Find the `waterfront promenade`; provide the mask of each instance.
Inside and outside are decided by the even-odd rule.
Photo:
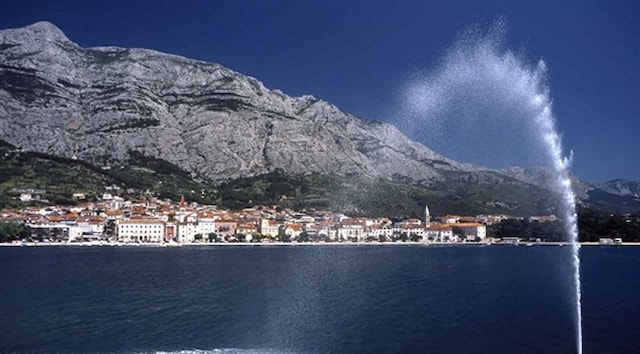
[[[96,242],[22,242],[0,243],[0,247],[165,247],[169,248],[174,247],[245,247],[260,246],[269,247],[277,246],[294,247],[317,246],[397,246],[403,247],[412,246],[426,247],[430,246],[435,247],[451,246],[460,247],[483,247],[492,246],[509,247],[558,246],[570,246],[571,242],[546,242],[532,243],[522,242],[515,244],[505,244],[498,242],[491,243],[489,242],[375,242],[287,242],[219,242],[211,243],[201,242],[179,243],[130,243],[98,241]],[[620,244],[612,245],[603,245],[597,242],[580,242],[580,246],[592,247],[596,246],[603,247],[640,246],[640,242],[624,242]]]

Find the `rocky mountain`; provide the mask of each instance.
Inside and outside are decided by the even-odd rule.
[[[530,167],[526,168],[518,167],[509,167],[511,168],[501,169],[500,172],[515,179],[540,187],[546,188],[554,184],[554,175],[551,169],[543,167]],[[595,186],[584,181],[572,173],[570,176],[572,183],[572,185],[577,197],[581,199],[588,199],[588,192],[596,187]]]
[[[346,181],[350,178],[380,180],[441,190],[440,200],[455,200],[467,198],[464,186],[492,185],[506,187],[487,195],[486,188],[473,192],[479,210],[488,205],[503,205],[501,200],[524,190],[533,191],[530,186],[547,187],[550,176],[547,170],[515,168],[497,171],[453,161],[408,138],[391,124],[367,121],[341,111],[334,105],[311,96],[291,97],[278,90],[268,89],[259,81],[219,65],[145,49],[106,47],[84,48],[69,40],[60,29],[48,22],[39,22],[27,27],[0,31],[0,142],[25,150],[84,161],[97,166],[122,165],[145,158],[169,162],[198,180],[217,184],[281,170],[291,175],[319,174],[339,177]],[[596,189],[608,196],[626,191],[637,194],[638,187],[615,182],[601,188],[573,178],[579,197],[590,199],[590,191]],[[504,208],[512,212],[522,205],[525,193]],[[454,185],[457,193],[450,194]]]
[[[450,160],[411,140],[390,124],[366,121],[345,113],[329,103],[310,96],[290,97],[277,90],[268,89],[259,81],[219,65],[143,49],[129,49],[114,47],[83,48],[72,42],[52,23],[40,22],[26,27],[0,31],[0,139],[25,149],[106,164],[128,159],[131,151],[166,160],[201,178],[218,181],[262,174],[280,168],[292,173],[319,172],[344,176],[359,175],[405,180],[424,185],[443,179],[443,171],[470,171],[476,168]]]
[[[595,207],[607,210],[622,211],[633,211],[640,210],[640,183],[632,181],[619,180],[614,180],[603,183],[589,183],[582,180],[573,174],[571,174],[572,185],[575,192],[581,203],[585,206]],[[541,167],[526,168],[516,167],[499,170],[503,174],[513,178],[542,188],[546,188],[553,184],[553,174],[551,170]]]
[[[615,195],[624,196],[631,196],[640,199],[640,182],[634,181],[628,181],[616,179],[598,185],[598,188],[604,191]]]

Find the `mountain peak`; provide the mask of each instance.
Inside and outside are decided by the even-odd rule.
[[[35,34],[44,37],[44,38],[54,40],[69,41],[65,34],[56,26],[52,23],[47,21],[41,21],[25,27],[25,29],[31,30]]]
[[[23,43],[27,41],[42,41],[44,40],[51,41],[70,42],[67,36],[56,26],[52,23],[47,21],[40,21],[24,27],[4,30],[0,31],[0,38],[6,41],[8,40],[14,42]]]

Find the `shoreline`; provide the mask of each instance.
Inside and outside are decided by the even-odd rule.
[[[459,247],[477,247],[498,246],[502,247],[509,246],[523,247],[544,246],[570,246],[571,242],[544,242],[540,243],[530,242],[531,243],[523,242],[516,244],[509,244],[478,242],[455,243],[441,242],[327,242],[236,242],[204,243],[131,243],[109,242],[21,242],[17,243],[0,243],[0,247],[128,247],[132,248],[139,247],[155,248],[206,247],[267,247],[282,246],[286,247],[325,246],[363,246],[367,247],[376,246],[393,246],[444,247],[448,246]],[[615,245],[603,245],[598,242],[580,242],[580,246],[592,247],[596,246],[603,247],[629,247],[640,246],[640,242],[625,242]]]

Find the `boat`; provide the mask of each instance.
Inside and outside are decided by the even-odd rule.
[[[168,241],[170,242],[163,243],[162,246],[165,247],[182,247],[182,244],[174,241]]]

